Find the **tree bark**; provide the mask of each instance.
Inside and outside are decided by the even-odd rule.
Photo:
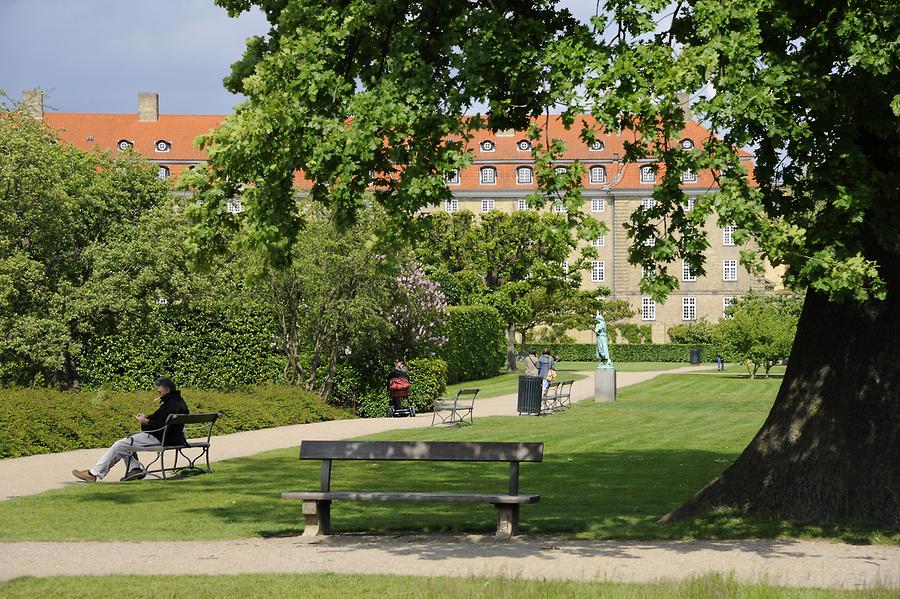
[[[717,506],[736,507],[746,514],[772,514],[791,520],[820,523],[859,522],[889,528],[900,528],[900,291],[897,256],[891,261],[879,261],[888,284],[887,300],[831,302],[821,294],[811,291],[807,295],[785,376],[770,414],[759,432],[731,467],[691,498],[662,519],[661,523],[687,518]]]
[[[513,372],[517,371],[516,353],[515,349],[516,343],[516,328],[515,324],[509,324],[507,327],[507,355],[508,371]]]

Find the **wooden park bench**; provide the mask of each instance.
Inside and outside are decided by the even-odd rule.
[[[459,390],[454,397],[440,397],[434,400],[432,424],[433,427],[439,418],[441,424],[453,424],[457,425],[465,423],[468,416],[468,424],[474,424],[474,401],[480,389],[476,388],[465,388]]]
[[[168,475],[187,475],[207,473],[211,472],[209,457],[210,440],[212,427],[221,414],[215,413],[181,414],[172,414],[167,417],[165,425],[161,428],[143,432],[162,432],[160,444],[152,446],[134,447],[131,453],[146,452],[155,452],[157,457],[144,468],[144,475],[160,479],[166,479]],[[188,442],[184,444],[170,442],[169,435],[170,427],[181,424],[184,428],[184,435]],[[171,466],[166,466],[165,460],[166,452],[171,452],[173,459]],[[200,452],[192,458],[183,452],[197,448]],[[206,468],[196,465],[200,460],[205,460]],[[185,460],[186,465],[178,466],[179,457]]]
[[[569,379],[565,380],[550,382],[542,397],[541,413],[549,413],[559,411],[568,407],[571,405],[571,390],[574,383],[574,379]]]
[[[336,500],[359,501],[450,503],[491,503],[497,510],[496,538],[507,538],[518,533],[519,505],[539,502],[540,495],[518,493],[519,462],[542,462],[543,443],[479,442],[337,441],[302,441],[300,449],[300,460],[322,460],[320,491],[288,492],[282,494],[282,498],[303,500],[302,511],[305,521],[303,536],[327,535],[331,533],[330,511],[331,503]],[[498,494],[443,492],[399,492],[331,491],[332,465],[333,460],[364,460],[368,461],[395,460],[509,462],[509,478],[508,493]]]

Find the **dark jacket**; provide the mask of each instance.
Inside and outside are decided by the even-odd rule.
[[[189,410],[185,402],[178,391],[173,391],[168,393],[160,398],[160,406],[154,413],[148,416],[149,424],[142,425],[140,430],[148,432],[162,442],[163,431],[154,429],[162,429],[165,425],[168,416],[172,414],[189,414]],[[170,429],[166,439],[167,445],[173,445],[186,444],[183,427],[182,425],[176,425]]]

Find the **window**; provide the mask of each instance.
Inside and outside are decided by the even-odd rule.
[[[480,143],[480,147],[482,151],[487,152],[494,152],[496,147],[495,143],[490,140],[485,140]]]
[[[166,180],[170,175],[170,171],[168,167],[160,165],[158,169],[158,178],[162,180]]]
[[[605,262],[596,260],[591,262],[592,267],[591,270],[591,282],[605,282]]]
[[[154,145],[155,151],[158,152],[169,152],[171,149],[171,142],[164,140],[157,140]]]
[[[605,145],[603,141],[599,140],[595,140],[589,145],[590,150],[595,151],[601,151],[604,149]]]
[[[687,321],[693,321],[697,319],[696,302],[696,297],[691,296],[682,298],[682,320]]]
[[[655,245],[655,235],[652,235],[643,241],[643,245],[649,247],[654,247]]]
[[[681,139],[680,146],[681,148],[687,150],[692,149],[694,146],[694,142],[690,139],[686,138],[682,140]]]
[[[640,167],[640,183],[656,183],[656,173],[654,167],[650,165]]]
[[[445,179],[448,184],[453,185],[459,185],[461,181],[460,174],[460,169],[455,169],[445,173]]]
[[[737,260],[723,260],[723,281],[737,281]]]
[[[133,147],[133,142],[129,140],[123,139],[117,142],[116,146],[119,151],[127,151]]]
[[[555,167],[554,171],[556,175],[566,174],[568,169],[564,166],[558,166],[556,167]]]
[[[735,244],[733,237],[733,233],[735,232],[736,228],[735,226],[727,226],[723,228],[723,246],[734,246]]]
[[[568,276],[569,274],[569,262],[564,260],[561,264],[563,272],[564,275]]]
[[[641,302],[641,317],[643,321],[655,321],[655,309],[656,307],[655,302],[652,298],[648,297],[642,297]]]
[[[554,203],[553,208],[553,212],[556,213],[566,213],[567,209],[565,205],[560,200],[556,200]]]
[[[683,262],[682,275],[682,281],[687,282],[693,282],[697,280],[697,276],[692,270],[687,262]]]
[[[693,210],[695,205],[695,198],[693,197],[689,197],[684,207],[685,212],[689,212]]]
[[[491,185],[496,184],[496,169],[493,167],[483,167],[480,171],[480,180],[481,184],[486,185]]]
[[[642,209],[645,210],[650,210],[655,206],[655,202],[653,198],[643,198],[642,201]]]
[[[518,184],[528,184],[532,183],[533,177],[533,170],[529,167],[518,167],[516,173],[516,180]]]
[[[693,183],[697,181],[697,175],[693,171],[687,170],[682,173],[681,179],[683,183]]]
[[[517,142],[517,149],[520,151],[530,151],[532,146],[530,141],[526,140],[521,140]]]
[[[735,303],[735,296],[723,296],[723,318],[731,318],[727,313],[729,308]]]
[[[226,206],[229,213],[236,214],[242,212],[242,206],[240,198],[234,198],[228,202],[227,202]]]
[[[605,212],[605,198],[592,198],[591,203],[591,212]]]
[[[522,198],[518,199],[517,207],[519,211],[523,211],[528,209],[526,208],[528,208],[526,199]]]
[[[495,201],[492,199],[483,199],[481,202],[481,212],[485,213],[494,210],[495,205]]]
[[[457,199],[453,199],[445,201],[445,212],[451,213],[458,212],[459,208],[459,203]]]
[[[592,183],[606,183],[606,171],[605,167],[597,165],[599,166],[591,166],[589,173],[589,181]]]
[[[596,248],[605,247],[605,235],[601,235],[601,236],[591,240],[591,245]]]

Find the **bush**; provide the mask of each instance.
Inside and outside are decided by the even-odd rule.
[[[643,325],[632,323],[623,323],[610,326],[610,330],[614,332],[613,339],[619,343],[623,339],[630,344],[647,344],[652,343],[652,328],[650,324]]]
[[[716,326],[703,319],[700,320],[692,323],[687,323],[673,326],[668,329],[667,333],[671,342],[675,344],[711,344],[715,343]]]
[[[506,357],[505,329],[495,308],[489,306],[470,305],[453,307],[448,310],[446,326],[448,340],[442,356],[446,361],[448,368],[447,379],[449,383],[480,379],[495,375],[503,367]]]
[[[139,429],[132,414],[155,411],[157,403],[150,392],[63,392],[41,389],[2,389],[0,393],[0,455],[1,459],[87,448],[103,447]],[[229,393],[188,389],[183,392],[186,402],[193,413],[220,411],[224,416],[217,422],[214,433],[221,434],[280,426],[347,418],[349,413],[326,404],[316,395],[285,386],[268,386],[246,391]]]
[[[716,346],[712,344],[614,344],[609,346],[612,362],[683,362],[688,363],[690,359],[690,349],[697,348],[701,349],[702,360],[711,361],[716,351]],[[552,354],[562,361],[585,361],[592,362],[596,360],[596,344],[551,344],[546,346],[550,348]]]
[[[433,405],[433,401],[443,393],[446,388],[447,380],[447,365],[444,360],[423,358],[408,361],[407,365],[411,383],[410,390],[410,399],[417,412],[430,411]],[[369,418],[385,416],[389,401],[386,388],[387,371],[377,382],[373,381],[359,393],[356,399],[356,412],[358,416]],[[403,406],[408,405],[404,399]]]

